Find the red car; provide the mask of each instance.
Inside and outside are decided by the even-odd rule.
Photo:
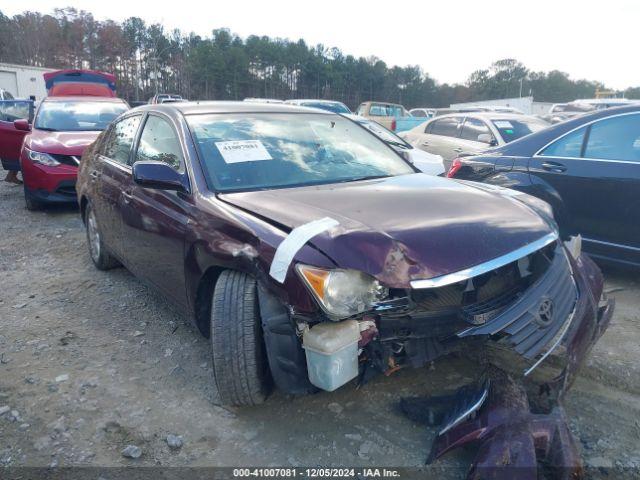
[[[105,97],[74,97],[47,97],[41,104],[36,113],[31,132],[25,136],[20,157],[20,164],[23,178],[26,205],[28,210],[37,210],[45,203],[76,202],[75,184],[80,159],[84,151],[113,120],[129,108],[122,99]]]
[[[26,205],[28,210],[37,210],[47,203],[72,203],[76,201],[75,186],[79,161],[84,151],[113,120],[129,108],[125,101],[115,97],[115,79],[113,75],[97,72],[77,70],[68,70],[44,74],[49,94],[39,105],[32,125],[26,120],[15,120],[14,125],[15,132],[26,132],[19,156],[20,168],[22,172]],[[7,132],[0,131],[0,144],[6,143]]]

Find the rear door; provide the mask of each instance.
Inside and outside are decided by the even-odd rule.
[[[460,131],[462,125],[463,117],[453,116],[438,118],[428,123],[425,127],[425,133],[421,135],[414,141],[413,146],[428,152],[442,156],[446,172],[451,166],[452,160],[459,154],[453,150],[458,147]]]
[[[640,262],[640,111],[601,119],[567,134],[549,145],[531,159],[529,167],[531,173],[543,179],[559,192],[574,230],[582,234],[590,252],[618,251],[614,253],[631,261]]]
[[[91,181],[99,178],[95,191],[98,198],[94,203],[94,209],[100,229],[106,244],[115,255],[127,263],[128,259],[122,249],[122,207],[125,200],[125,192],[131,190],[132,186],[130,159],[132,148],[137,130],[141,122],[142,114],[134,114],[121,119],[110,126],[101,145],[99,153],[96,157],[96,168],[88,172]]]
[[[128,198],[122,208],[123,228],[123,246],[127,258],[131,260],[130,268],[137,274],[151,282],[180,305],[186,305],[186,291],[184,269],[184,243],[192,204],[190,197],[182,193],[142,187],[133,183],[126,193]],[[185,154],[177,132],[170,118],[159,114],[153,113],[148,115],[143,126],[132,162],[151,160],[166,163],[186,177]]]
[[[24,137],[28,132],[17,130],[14,126],[14,121],[20,119],[27,119],[31,124],[33,119],[34,109],[33,101],[27,100],[0,100],[0,158],[5,168],[19,169],[19,159]]]

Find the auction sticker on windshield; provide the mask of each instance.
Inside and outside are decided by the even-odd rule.
[[[228,164],[269,160],[273,159],[260,140],[244,140],[242,141],[234,141],[214,142],[220,152],[224,160]]]

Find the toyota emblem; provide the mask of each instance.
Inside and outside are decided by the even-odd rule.
[[[551,299],[545,298],[540,303],[538,309],[537,322],[538,320],[539,325],[545,327],[552,323],[553,319],[554,307],[553,303]]]

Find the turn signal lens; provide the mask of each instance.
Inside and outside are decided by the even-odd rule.
[[[301,274],[306,281],[308,285],[314,292],[318,299],[322,300],[324,297],[324,290],[326,281],[329,276],[329,271],[306,266],[300,266],[299,270]]]

